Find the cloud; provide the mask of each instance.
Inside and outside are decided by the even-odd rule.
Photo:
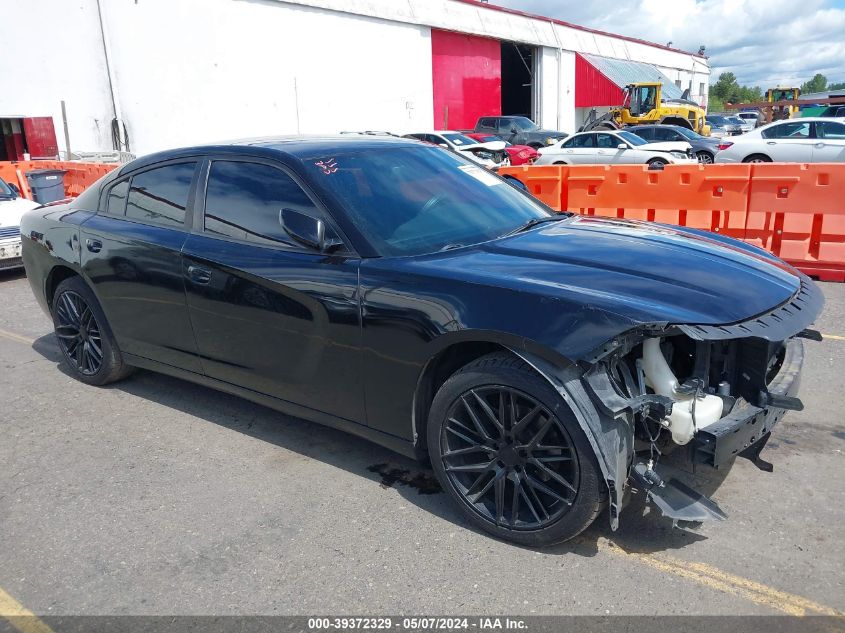
[[[758,85],[763,89],[780,84],[799,85],[818,72],[825,74],[830,82],[845,82],[845,4],[840,0],[805,0],[801,4],[790,0],[675,0],[641,0],[636,4],[607,0],[580,2],[553,0],[492,0],[493,3],[594,28],[664,44],[671,41],[674,47],[694,51],[704,44],[711,63],[713,82],[721,72],[733,71],[741,84]]]

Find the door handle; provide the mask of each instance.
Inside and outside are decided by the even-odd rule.
[[[187,270],[189,279],[195,283],[200,284],[207,284],[210,282],[212,275],[212,271],[206,268],[194,265],[188,265]]]
[[[98,240],[94,240],[90,239],[86,239],[86,249],[93,253],[97,253],[101,251],[102,247],[102,242]]]
[[[768,141],[767,144],[770,145],[774,145],[777,143],[774,141]]]
[[[821,142],[817,143],[815,145],[816,148],[821,148],[825,146],[825,143]]]

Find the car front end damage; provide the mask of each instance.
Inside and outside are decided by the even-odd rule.
[[[643,324],[605,342],[583,359],[563,370],[556,371],[537,358],[526,359],[549,378],[575,413],[593,447],[608,486],[611,526],[616,530],[624,501],[633,488],[639,490],[667,517],[675,521],[721,520],[727,517],[714,502],[676,477],[677,469],[664,463],[668,458],[693,473],[700,469],[729,467],[737,457],[747,458],[762,470],[771,472],[774,467],[759,456],[772,432],[787,411],[804,408],[797,396],[804,354],[802,339],[821,340],[820,334],[809,328],[825,303],[818,287],[802,274],[800,288],[789,300],[768,312],[738,323],[722,325],[700,325],[657,323]]]

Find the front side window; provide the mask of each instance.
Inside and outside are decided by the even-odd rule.
[[[831,121],[829,122],[816,122],[816,134],[818,138],[830,139],[845,140],[845,124]]]
[[[124,180],[113,185],[109,192],[106,203],[106,212],[111,215],[121,216],[125,215],[127,199],[129,190],[129,180]]]
[[[136,175],[131,178],[126,207],[126,217],[141,221],[172,226],[184,226],[187,204],[191,185],[196,166],[195,162],[166,165]]]
[[[255,163],[231,161],[214,161],[211,166],[206,193],[204,227],[205,233],[268,245],[294,245],[281,224],[281,209],[288,208],[312,215],[319,215],[318,209],[302,189],[288,174],[273,166]]]
[[[773,126],[762,131],[763,138],[772,139],[805,139],[810,137],[810,122],[793,121]]]
[[[315,156],[302,160],[320,187],[333,196],[351,221],[379,254],[385,256],[417,255],[492,240],[523,225],[530,219],[549,217],[550,211],[534,199],[495,175],[452,152],[447,152],[431,147],[384,147],[345,151],[331,155],[331,171],[324,170],[328,156]]]

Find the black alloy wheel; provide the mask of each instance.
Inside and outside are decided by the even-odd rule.
[[[450,409],[441,433],[441,452],[444,468],[452,484],[467,505],[487,520],[513,530],[537,530],[552,524],[571,508],[578,491],[579,479],[578,459],[568,433],[560,421],[541,403],[527,393],[501,384],[471,389],[459,396]]]
[[[527,546],[543,547],[571,539],[590,525],[607,505],[608,491],[592,447],[573,410],[549,381],[519,357],[504,351],[482,356],[459,369],[440,386],[432,401],[426,428],[426,442],[433,470],[445,492],[451,496],[467,521],[496,537]]]
[[[67,359],[77,371],[84,375],[91,376],[97,373],[103,365],[103,354],[101,330],[91,308],[81,296],[75,292],[69,290],[62,293],[57,299],[55,312],[57,324],[55,330],[60,345]]]
[[[124,361],[105,316],[92,290],[80,276],[72,276],[60,282],[51,301],[51,309],[58,345],[73,376],[82,382],[93,385],[103,385],[125,378],[133,370]]]

